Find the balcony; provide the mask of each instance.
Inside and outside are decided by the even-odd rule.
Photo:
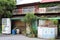
[[[23,14],[30,13],[34,13],[38,11],[35,11],[35,7],[34,9],[19,9],[13,10],[13,15]]]
[[[21,9],[17,9],[13,10],[13,15],[15,15],[22,14],[22,10],[21,12],[22,9]]]
[[[60,13],[60,6],[56,6],[54,7],[49,7],[43,8],[39,8],[39,12],[37,13],[41,13],[39,14],[44,13]]]
[[[51,7],[41,8],[37,9],[32,7],[33,8],[29,8],[25,7],[27,8],[17,9],[13,11],[13,15],[17,15],[29,13],[37,13],[41,14],[52,13],[60,13],[60,6],[53,6],[55,7]]]

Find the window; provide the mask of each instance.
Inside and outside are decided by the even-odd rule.
[[[30,6],[28,7],[24,7],[23,6],[22,13],[34,13],[34,6]]]

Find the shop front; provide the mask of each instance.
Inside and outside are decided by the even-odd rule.
[[[33,28],[34,32],[35,35],[38,36],[39,38],[57,38],[57,37],[60,37],[60,17],[52,17],[52,18],[39,18],[36,22],[32,22],[32,28]],[[7,33],[7,34],[11,34],[12,33],[12,31],[14,28],[15,30],[18,29],[19,31],[18,31],[18,34],[26,35],[27,32],[29,33],[29,28],[28,31],[26,31],[27,28],[26,26],[26,23],[23,22],[23,18],[10,18],[10,19],[8,18],[9,21],[8,22],[6,21],[2,23],[3,25],[2,25],[2,33]],[[7,22],[7,24],[4,24],[4,23]],[[5,19],[3,19],[3,22]],[[22,20],[22,21],[21,21]],[[9,23],[10,22],[10,23]],[[8,25],[7,24],[8,24]],[[4,25],[5,25],[5,26]],[[7,26],[6,25],[7,25]]]
[[[21,20],[24,18],[11,18],[11,26],[12,24],[11,28],[13,28],[11,30],[15,29],[17,31],[16,34],[19,34],[26,35],[26,23]]]
[[[24,22],[20,20],[22,19],[20,18],[2,18],[2,29],[1,27],[2,31],[2,34],[12,34],[13,33],[12,30],[16,30],[16,34],[21,34],[25,35],[26,33],[26,27]]]

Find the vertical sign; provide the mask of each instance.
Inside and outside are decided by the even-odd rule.
[[[10,34],[11,32],[11,22],[10,18],[2,18],[2,33],[5,34]]]

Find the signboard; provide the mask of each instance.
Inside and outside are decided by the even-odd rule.
[[[57,27],[50,27],[52,28],[46,27],[38,27],[38,37],[41,38],[55,38],[57,34]]]
[[[2,33],[6,34],[10,34],[11,32],[11,22],[10,18],[2,18]]]

